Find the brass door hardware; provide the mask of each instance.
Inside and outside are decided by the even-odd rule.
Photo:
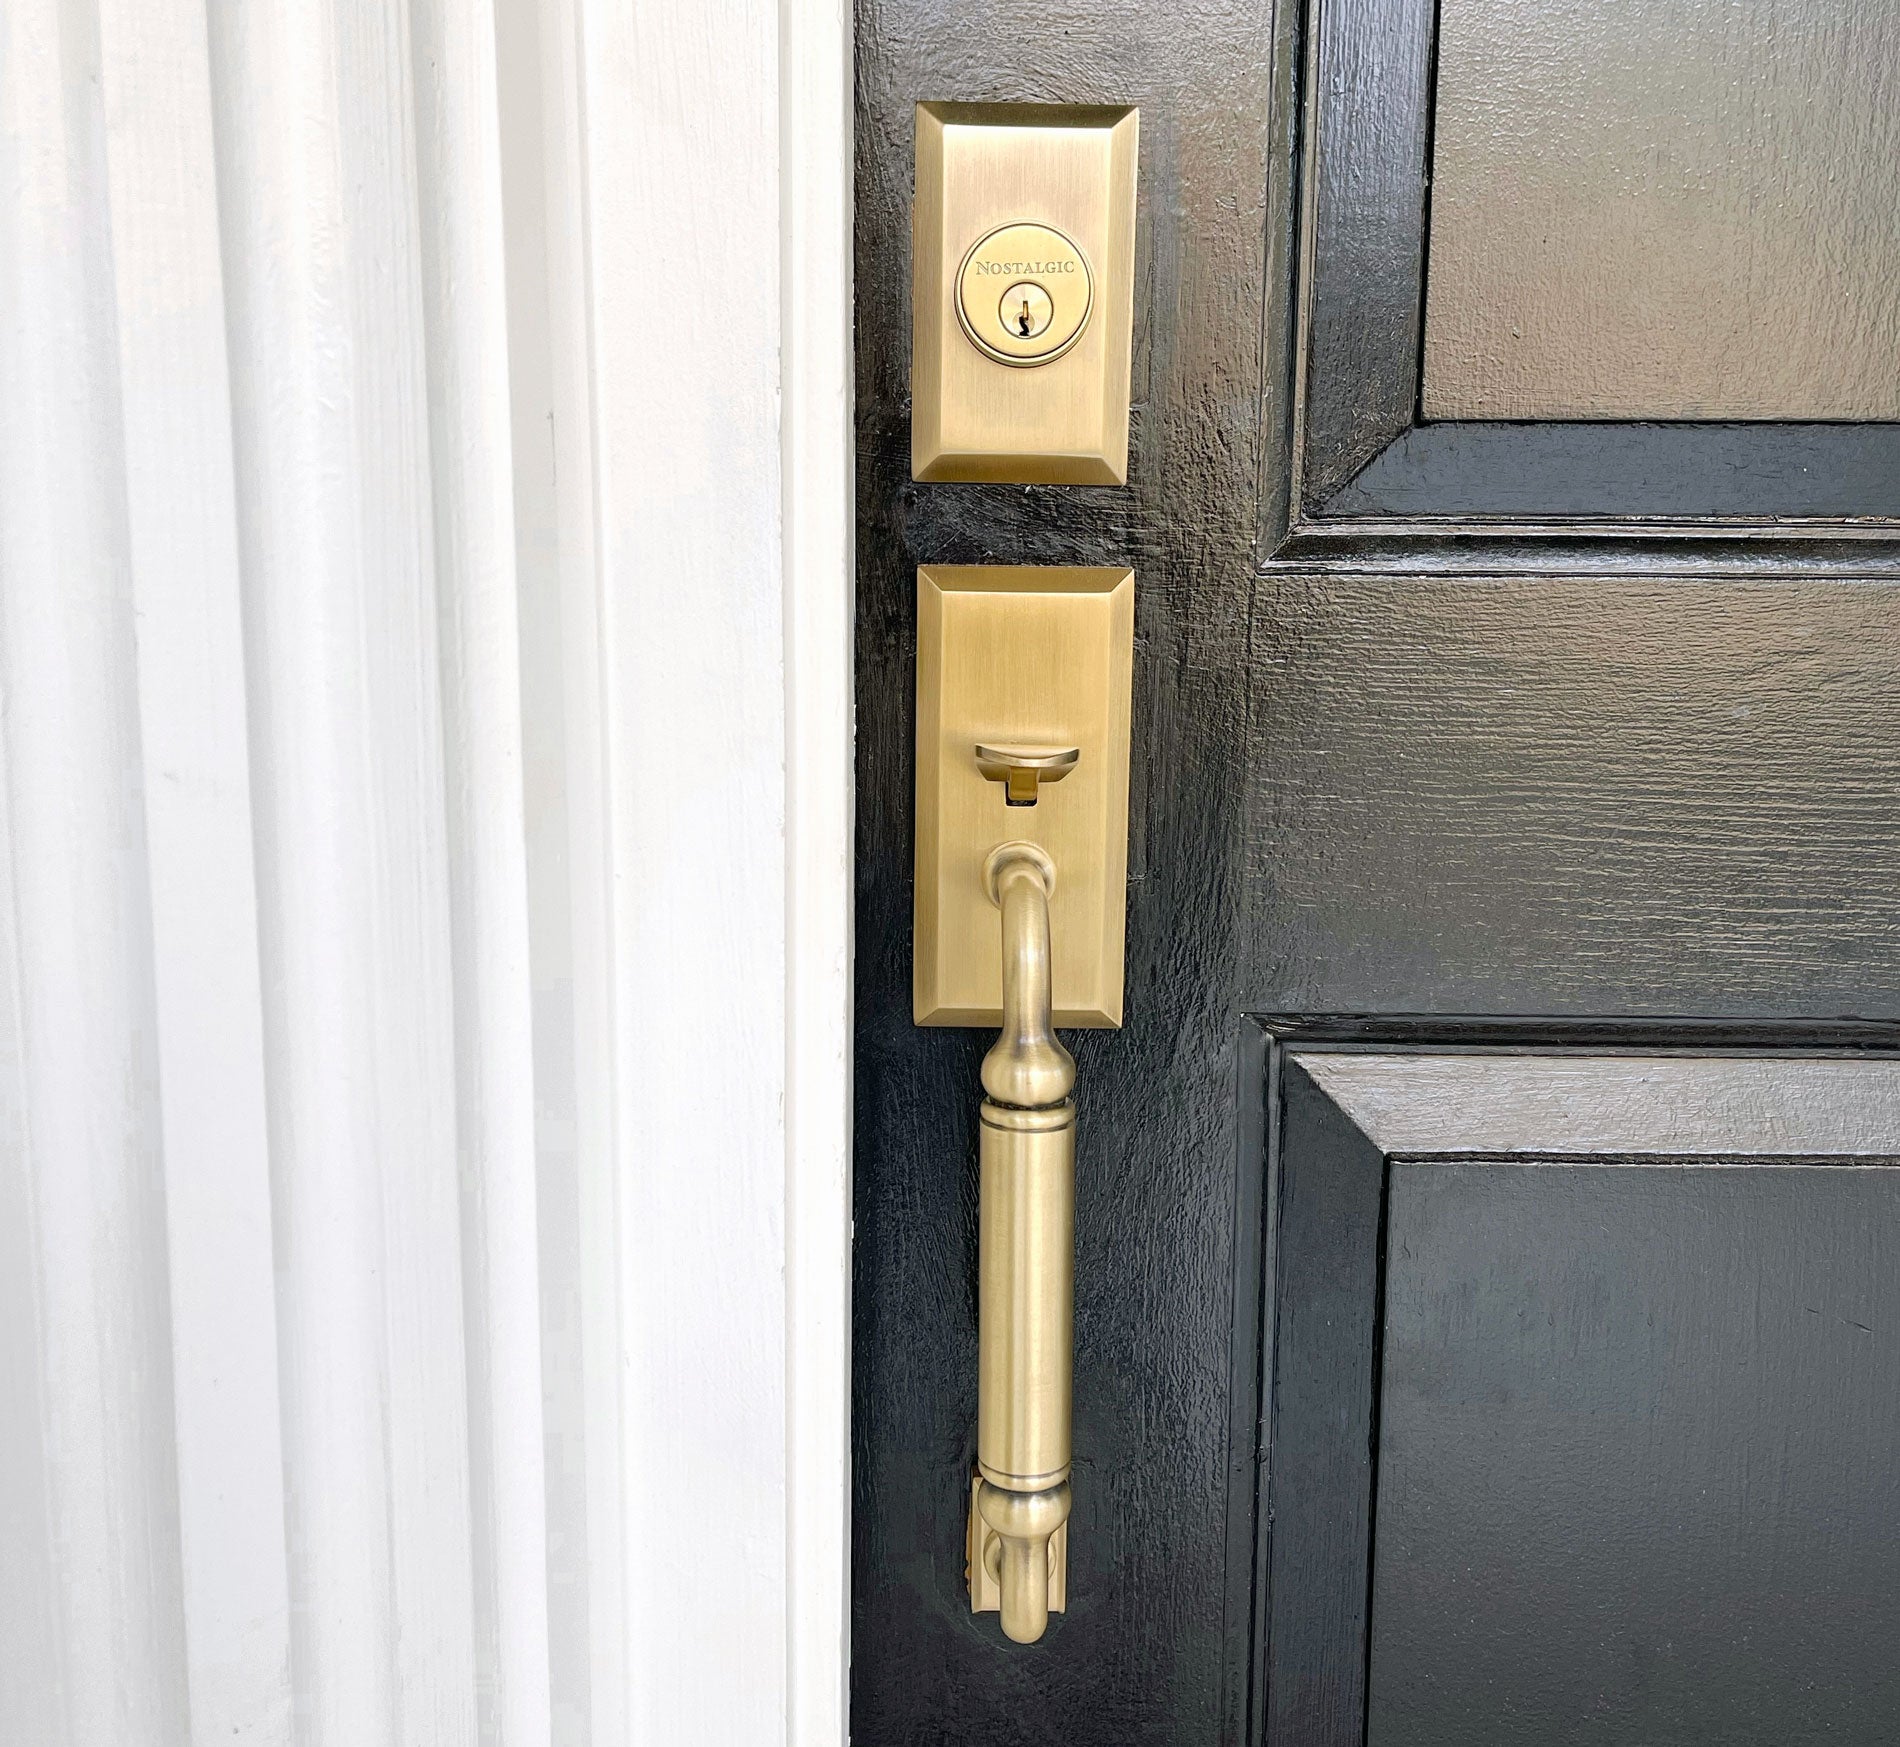
[[[1066,1545],[1050,1545],[1070,1513],[1073,1266],[1074,1060],[1052,1033],[1050,910],[1057,875],[1048,855],[1030,842],[1005,842],[986,859],[985,883],[1001,918],[1002,1029],[983,1062],[980,1132],[978,1468],[970,1533],[972,1603],[980,1612],[992,1583],[1005,1635],[1020,1643],[1041,1638],[1051,1609],[1064,1606]]]
[[[1121,1022],[1134,575],[1125,569],[931,567],[919,571],[915,1015],[923,1024],[1000,1024],[983,1064],[980,1124],[978,1475],[973,1483],[966,1549],[973,1610],[998,1610],[1007,1637],[1033,1643],[1066,1602],[1072,1366],[1075,1062],[1053,1033],[1055,1024],[1114,1026]]]
[[[1006,803],[1011,806],[1034,806],[1039,798],[1042,785],[1058,782],[1076,767],[1080,754],[1079,747],[1043,747],[991,746],[980,743],[974,749],[978,767],[987,780],[1004,783]]]
[[[1138,111],[1128,106],[922,103],[916,111],[916,181],[913,214],[913,475],[918,479],[1117,484],[1126,482]]]
[[[918,672],[914,1015],[921,1025],[990,1025],[1001,1018],[1001,974],[996,949],[997,914],[981,882],[984,859],[999,841],[1016,837],[1037,843],[1062,871],[1061,892],[1052,909],[1055,1023],[1099,1028],[1121,1023],[1134,575],[1121,568],[930,566],[918,572]]]
[[[1029,368],[1053,362],[1081,336],[1093,307],[1093,277],[1083,252],[1062,233],[1041,224],[1008,224],[988,233],[970,248],[957,275],[956,309],[961,328],[978,349],[999,363]]]

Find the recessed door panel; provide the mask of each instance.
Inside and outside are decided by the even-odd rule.
[[[1587,1742],[1632,1747],[1884,1741],[1900,1692],[1891,1646],[1900,1615],[1900,1468],[1892,1459],[1900,1361],[1877,1333],[1900,1315],[1900,1059],[1621,1048],[1547,1050],[1496,1044],[1447,1048],[1277,1045],[1270,1051],[1263,1372],[1270,1451],[1257,1534],[1265,1579],[1261,1725],[1271,1747],[1525,1747]]]
[[[1370,1747],[1543,1747],[1582,1740],[1775,1747],[1878,1739],[1900,1708],[1900,1464],[1894,1460],[1900,1345],[1880,1334],[1900,1324],[1900,1168],[1745,1160],[1547,1161],[1428,1159],[1393,1163],[1388,1198],[1367,1739]]]
[[[1900,420],[1900,212],[1894,180],[1900,153],[1900,11],[1887,0],[1799,6],[1784,0],[1445,0],[1439,5],[1422,403],[1427,419]]]

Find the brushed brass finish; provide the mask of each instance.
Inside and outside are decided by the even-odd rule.
[[[980,1516],[978,1498],[983,1482],[980,1475],[973,1476],[966,1537],[966,1579],[971,1595],[972,1613],[999,1612],[1001,1607],[1000,1570],[1001,1539]],[[1047,1612],[1058,1613],[1066,1611],[1066,1571],[1069,1528],[1066,1521],[1054,1530],[1048,1542]]]
[[[1004,783],[1006,803],[1011,806],[1035,806],[1042,785],[1061,781],[1079,762],[1080,748],[1071,746],[1059,748],[1008,746],[995,746],[979,743],[974,750],[978,768],[987,780]]]
[[[956,305],[959,321],[971,342],[989,357],[1008,366],[1035,367],[1051,362],[1077,341],[1086,325],[1093,301],[1093,280],[1085,254],[1068,238],[1047,225],[1011,223],[989,233],[972,246],[958,271]]]
[[[1065,1604],[1072,1424],[1075,1062],[1054,1032],[1057,1024],[1117,1025],[1121,1021],[1134,575],[1125,569],[929,567],[919,571],[915,1008],[919,1023],[1000,1024],[981,1067],[977,1467],[965,1546],[973,1611],[997,1610],[1006,1637],[1034,1643]]]
[[[916,176],[913,222],[912,467],[918,479],[1122,484],[1127,474],[1138,113],[1133,107],[923,103],[916,110]],[[1042,287],[1053,307],[1048,328],[1012,339],[1001,324],[1002,293],[1025,282]],[[1088,288],[1078,312],[1077,284]]]
[[[997,950],[997,914],[983,885],[984,859],[999,841],[1017,837],[1039,845],[1063,872],[1050,912],[1054,954],[1054,1022],[1061,1026],[1114,1027],[1122,1017],[1130,703],[1134,581],[1126,569],[941,566],[919,570],[916,849],[914,931],[914,1016],[920,1025],[998,1024],[1002,1011],[1002,975]],[[1039,771],[1035,805],[1009,805],[1009,780],[989,780],[978,760],[978,745],[990,753],[1077,748],[1078,757],[1058,785]]]
[[[986,1096],[980,1114],[978,1475],[969,1541],[984,1554],[972,1564],[972,1608],[982,1608],[978,1571],[993,1576],[1004,1633],[1017,1642],[1034,1642],[1044,1633],[1051,1604],[1051,1541],[1070,1513],[1074,1217],[1074,1060],[1053,1033],[1050,907],[1056,874],[1048,854],[1030,842],[1000,844],[986,860],[985,882],[1001,915],[1002,1025],[980,1071]]]

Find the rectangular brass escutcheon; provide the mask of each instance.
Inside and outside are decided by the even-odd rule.
[[[922,103],[918,106],[913,223],[912,475],[920,480],[1122,484],[1127,475],[1138,111],[1126,106]]]
[[[1122,1018],[1134,579],[1124,568],[929,566],[918,572],[917,765],[913,1015],[921,1025],[995,1025],[1001,1018],[998,910],[984,886],[985,858],[1004,840],[1024,841],[1045,849],[1057,871],[1050,907],[1056,1025],[1113,1028]]]

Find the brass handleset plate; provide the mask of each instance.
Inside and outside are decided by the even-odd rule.
[[[1006,1638],[1031,1644],[1066,1605],[1071,1479],[1076,1064],[1054,1029],[1122,1024],[1135,578],[1126,567],[925,566],[918,573],[913,1015],[918,1025],[999,1026],[980,1071],[977,1438],[965,1551],[972,1611],[997,1613]],[[917,109],[912,358],[913,472],[915,479],[1121,485],[1127,478],[1138,111],[1130,107],[923,103]]]
[[[984,857],[1000,841],[1021,838],[1045,849],[1059,872],[1051,907],[1055,1024],[1073,1027],[1117,1027],[1122,1019],[1129,733],[1133,635],[1133,571],[1121,568],[927,566],[918,573],[916,870],[914,913],[914,1018],[924,1025],[992,1025],[1002,1015],[997,912],[983,886]],[[1034,768],[1036,759],[1059,764],[1056,771]]]
[[[1121,485],[1127,477],[1138,113],[1133,107],[925,103],[917,106],[913,244],[912,467],[916,479]]]

